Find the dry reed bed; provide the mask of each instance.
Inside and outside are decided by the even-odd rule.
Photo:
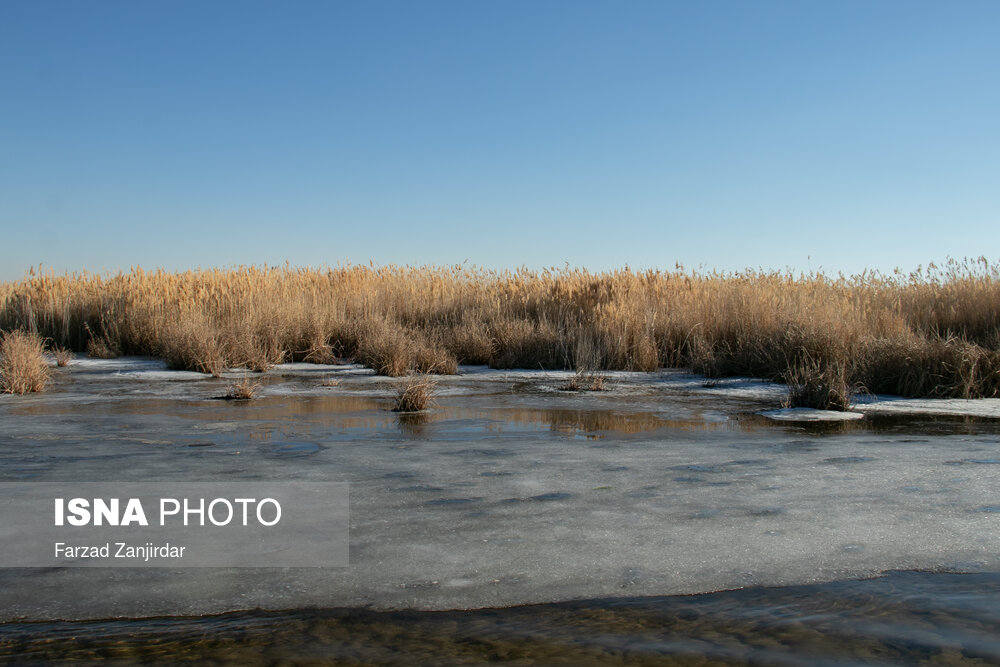
[[[35,331],[58,346],[99,356],[138,354],[164,358],[171,367],[217,374],[229,366],[261,370],[285,360],[324,362],[348,356],[388,376],[422,373],[454,373],[459,362],[500,367],[652,370],[663,367],[688,367],[711,376],[748,375],[790,382],[805,397],[792,402],[833,405],[859,388],[905,396],[1000,396],[1000,266],[980,257],[910,274],[838,276],[756,272],[726,273],[557,270],[495,272],[463,267],[350,266],[324,270],[246,267],[173,273],[137,269],[112,276],[88,274],[26,276],[23,280],[0,285],[0,329]]]

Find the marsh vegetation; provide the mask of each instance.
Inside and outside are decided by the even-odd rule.
[[[49,381],[51,373],[49,366],[44,357],[44,342],[37,334],[16,330],[2,334],[0,338],[0,392],[21,394],[42,391]]]
[[[244,377],[229,385],[225,395],[220,398],[227,400],[249,400],[254,398],[260,390],[261,384],[252,380],[247,376]]]
[[[596,274],[578,269],[496,272],[464,267],[349,266],[325,270],[245,267],[172,273],[137,269],[111,276],[35,274],[0,286],[0,330],[34,332],[60,347],[94,356],[147,355],[165,359],[170,367],[219,375],[233,366],[260,372],[281,361],[327,362],[348,357],[388,376],[401,377],[413,372],[451,374],[460,363],[505,368],[648,371],[664,367],[686,367],[710,377],[746,375],[790,383],[790,403],[840,408],[856,390],[899,395],[970,398],[1000,396],[1000,266],[982,258],[901,274],[864,273],[854,276],[747,271],[738,273],[622,270]]]
[[[434,404],[434,394],[436,387],[436,381],[424,374],[409,377],[401,381],[396,390],[393,411],[398,412],[417,412],[425,410]]]
[[[578,370],[574,375],[567,380],[560,388],[564,391],[604,391],[608,389],[608,380],[606,376],[590,371]]]

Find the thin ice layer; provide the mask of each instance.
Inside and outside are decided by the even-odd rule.
[[[425,419],[400,418],[387,410],[393,382],[360,373],[357,368],[277,369],[266,375],[265,398],[243,404],[212,400],[229,380],[146,381],[122,370],[161,373],[163,368],[67,368],[50,395],[0,399],[4,431],[0,445],[0,470],[5,481],[198,480],[314,479],[351,483],[351,567],[345,570],[3,570],[3,618],[77,618],[208,613],[257,607],[362,606],[431,609],[482,607],[583,598],[694,593],[759,584],[791,584],[865,576],[891,569],[997,570],[1000,551],[999,443],[994,430],[962,425],[950,433],[921,434],[918,428],[885,432],[859,427],[826,435],[800,426],[742,418],[775,404],[768,385],[735,380],[733,389],[678,375],[613,374],[609,392],[579,393],[559,390],[568,374],[479,371],[440,381],[452,390]]]

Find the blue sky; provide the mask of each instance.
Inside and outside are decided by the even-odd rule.
[[[757,268],[845,270],[909,268],[950,257],[1000,254],[1000,2],[773,2],[480,2],[10,2],[0,4],[0,279],[16,279],[38,262],[57,271],[254,264],[335,265],[339,263],[474,264],[495,268],[575,265],[598,270],[619,267]]]

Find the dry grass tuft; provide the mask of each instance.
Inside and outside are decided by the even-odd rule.
[[[96,359],[111,359],[121,356],[120,352],[107,338],[93,338],[88,341],[86,348],[86,353],[88,357]]]
[[[609,389],[607,377],[591,371],[578,371],[559,388],[564,391],[605,391]]]
[[[44,357],[44,342],[40,336],[22,331],[13,331],[3,334],[0,340],[0,392],[22,394],[43,391],[50,378],[51,370]]]
[[[73,352],[63,347],[53,347],[52,353],[58,367],[66,367],[74,357]]]
[[[378,374],[390,377],[402,377],[408,374],[413,365],[412,351],[405,337],[401,335],[394,335],[384,339],[373,339],[364,343],[358,354],[358,360],[365,365],[375,370]]]
[[[321,340],[313,340],[305,350],[301,351],[293,356],[293,360],[317,364],[333,364],[338,362],[338,356],[331,345]]]
[[[121,356],[121,349],[112,339],[105,330],[102,334],[95,333],[87,320],[82,323],[82,330],[83,339],[86,341],[85,350],[88,357],[96,359],[111,359]],[[103,330],[105,326],[105,322],[101,321],[96,325]],[[64,344],[57,341],[57,344]]]
[[[260,383],[254,382],[246,375],[242,379],[232,384],[227,387],[227,392],[223,398],[227,400],[249,400],[254,398],[261,387]]]
[[[187,370],[210,374],[218,378],[228,366],[223,347],[213,329],[203,321],[193,318],[178,321],[168,326],[160,351],[169,368],[176,370]]]
[[[789,366],[785,380],[788,385],[788,394],[783,407],[806,407],[824,410],[834,410],[847,411],[857,390],[849,382],[850,375],[844,365],[837,360],[824,364],[807,357],[797,363]]]
[[[243,351],[243,365],[251,371],[262,373],[283,362],[286,354],[275,341],[268,341],[254,340]]]
[[[418,373],[428,374],[449,375],[457,374],[458,368],[457,358],[441,346],[429,344],[423,344],[416,347],[414,352],[413,367]]]
[[[426,375],[418,375],[409,377],[398,385],[395,397],[394,412],[418,412],[431,407],[434,403],[433,396],[436,386],[436,382]]]

